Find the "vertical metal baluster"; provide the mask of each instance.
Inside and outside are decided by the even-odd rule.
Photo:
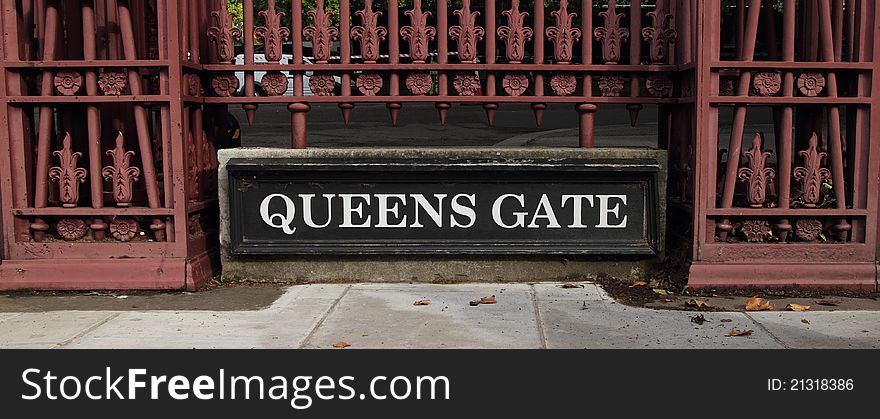
[[[592,148],[595,144],[594,132],[595,118],[595,114],[599,107],[592,103],[579,103],[575,107],[579,115],[579,145],[583,148]],[[582,0],[581,21],[581,29],[584,39],[582,43],[582,58],[583,64],[588,65],[593,63],[592,37],[593,31],[592,17],[593,8],[593,4],[592,0]],[[582,95],[587,98],[592,96],[592,76],[588,73],[584,73],[582,87],[583,92]]]
[[[837,203],[837,208],[843,210],[847,208],[846,195],[843,148],[840,119],[840,108],[836,104],[828,107],[829,129],[829,136],[828,140],[831,162],[833,189]],[[831,9],[831,0],[819,0],[819,8],[822,58],[827,62],[835,62],[835,55]],[[838,85],[836,71],[830,70],[827,77],[827,96],[833,98],[838,96]],[[848,232],[852,227],[844,218],[840,218],[833,227],[840,240],[845,240]]]
[[[437,60],[439,65],[444,65],[448,63],[448,38],[449,34],[448,25],[448,0],[438,0],[437,7],[437,15],[438,23],[437,27],[438,51],[438,55]],[[438,76],[438,96],[443,97],[448,96],[448,76],[445,70],[440,70]],[[451,103],[442,101],[435,104],[440,119],[441,125],[445,125],[447,117],[448,111],[451,107]],[[492,33],[487,36],[494,36]]]
[[[538,65],[544,64],[545,51],[544,48],[544,37],[545,27],[544,22],[545,18],[544,1],[536,1],[534,5],[534,63]],[[537,99],[544,95],[544,74],[539,70],[534,73],[534,79],[535,83],[534,90],[534,95]],[[530,105],[535,116],[536,125],[540,127],[542,122],[543,112],[547,107],[546,103],[534,102]]]
[[[254,55],[255,51],[254,42],[254,7],[253,0],[243,0],[243,23],[244,65],[251,66],[255,64],[255,60]],[[244,93],[246,98],[253,98],[255,95],[255,82],[254,71],[247,69],[244,73]],[[253,123],[258,105],[253,103],[246,103],[241,106],[245,110],[247,122],[250,126]]]
[[[778,194],[778,208],[786,209],[790,208],[790,185],[792,173],[793,145],[792,133],[793,127],[793,106],[785,106],[782,110],[780,121],[777,158],[778,162],[777,175],[779,179]],[[783,45],[782,58],[784,62],[794,62],[795,56],[795,43],[796,7],[795,0],[785,0],[783,15]],[[783,96],[792,98],[794,94],[794,74],[790,71],[785,71],[783,78]],[[788,218],[778,220],[776,226],[781,242],[785,242],[792,228]]]
[[[630,65],[640,65],[641,57],[641,42],[642,38],[641,31],[641,18],[642,14],[641,9],[641,0],[632,0],[630,11],[630,57],[629,61]],[[639,73],[635,72],[631,75],[630,94],[631,98],[638,98],[640,95],[640,89],[641,83]],[[643,107],[641,103],[628,103],[626,107],[630,115],[631,126],[636,127],[639,112]]]
[[[735,107],[728,153],[728,162],[726,166],[721,203],[720,208],[732,208],[733,198],[740,158],[742,151],[742,140],[748,108],[744,104],[739,104]],[[741,61],[751,62],[754,58],[758,24],[762,0],[751,0],[748,12],[747,26],[745,30]],[[737,96],[747,96],[752,82],[751,71],[743,70],[740,75],[739,85],[737,87]],[[718,224],[719,236],[721,240],[725,240],[732,229],[729,219],[724,219]]]
[[[288,105],[288,109],[291,113],[291,138],[292,148],[299,149],[305,148],[307,143],[307,120],[306,116],[311,106],[304,102],[297,102]],[[293,0],[291,8],[292,14],[292,22],[293,65],[303,65],[303,23],[302,19],[303,15],[302,0]],[[302,99],[304,93],[303,78],[303,71],[296,71],[294,78],[294,93],[298,98]]]
[[[399,41],[401,36],[399,22],[399,9],[398,0],[388,0],[388,7],[389,63],[393,65],[399,64],[400,52]],[[389,95],[395,97],[399,95],[399,74],[393,69],[389,77]],[[397,126],[397,119],[399,112],[403,105],[398,102],[390,102],[385,105],[389,110],[391,121],[393,126]]]
[[[340,0],[340,37],[341,41],[340,54],[340,64],[346,65],[351,63],[351,15],[350,0]],[[352,93],[351,90],[351,73],[345,70],[341,75],[341,87],[340,92],[343,97],[350,97]],[[342,102],[337,105],[341,110],[344,122],[347,126],[350,121],[350,117],[354,104],[350,102]]]
[[[496,25],[496,13],[495,0],[486,0],[485,5],[485,17],[486,15],[485,28],[486,32],[485,55],[487,65],[492,65],[496,63],[496,38],[497,34]],[[496,95],[496,75],[494,71],[488,70],[486,76],[486,89],[485,93],[487,97],[491,98]],[[487,120],[489,127],[494,126],[494,117],[496,112],[499,107],[497,103],[488,102],[482,104],[487,116]]]

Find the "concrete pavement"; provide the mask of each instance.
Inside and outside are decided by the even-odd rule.
[[[758,313],[720,312],[702,313],[708,321],[701,325],[691,322],[692,312],[629,307],[615,302],[596,285],[584,281],[584,288],[561,288],[558,283],[518,284],[330,284],[290,286],[271,306],[258,310],[221,311],[199,310],[59,311],[19,313],[0,313],[0,348],[332,348],[334,343],[344,340],[354,348],[880,348],[880,311],[790,312],[766,312]],[[467,302],[495,294],[497,304],[470,306]],[[731,328],[754,331],[750,336],[726,336]],[[427,297],[432,304],[414,307],[413,302]]]

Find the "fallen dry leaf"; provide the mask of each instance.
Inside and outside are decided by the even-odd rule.
[[[421,299],[416,301],[412,304],[415,306],[421,306],[430,305],[431,301],[428,299]]]
[[[654,288],[653,291],[654,292],[661,295],[670,295],[671,293],[671,292],[664,289]]]
[[[754,296],[749,298],[745,305],[745,309],[748,311],[757,311],[772,310],[773,306],[771,302],[765,299],[758,296]]]
[[[748,329],[750,330],[739,330],[735,328],[732,328],[729,333],[729,336],[747,336],[752,334],[754,330]]]
[[[721,319],[720,322],[725,323],[732,322],[732,319]]]
[[[636,281],[629,285],[628,287],[631,288],[639,286],[646,286],[648,282],[639,280],[640,281]]]
[[[666,298],[662,300],[665,302],[668,303],[674,302],[674,300],[669,298]]]
[[[801,312],[809,310],[811,306],[792,303],[789,303],[785,308],[790,311]]]
[[[692,307],[699,309],[710,309],[714,308],[713,306],[706,301],[701,299],[697,299],[695,298],[689,300],[685,303],[687,306]]]
[[[584,285],[571,282],[566,282],[561,285],[561,288],[567,288],[565,289],[572,288],[584,288]]]
[[[340,341],[332,345],[335,348],[345,348],[351,346],[351,345],[346,342],[342,341]]]
[[[810,324],[809,320],[805,319],[801,319],[801,322],[805,324]]]
[[[474,300],[469,303],[472,306],[476,306],[482,304],[494,304],[497,302],[495,296],[493,295],[489,297],[483,297],[478,300]]]
[[[841,302],[840,300],[826,299],[821,299],[815,301],[816,304],[826,306],[837,306],[842,303]]]
[[[699,314],[701,315],[693,316],[689,316],[691,321],[692,322],[701,325],[705,322],[706,322],[710,321],[706,319],[703,314]]]

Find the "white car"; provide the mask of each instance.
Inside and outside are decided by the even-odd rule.
[[[254,71],[255,91],[258,96],[266,96],[259,84],[267,71]],[[306,97],[314,95],[309,86],[309,80],[313,72],[306,72],[303,76],[303,93]],[[294,91],[293,74],[287,71],[281,71],[288,79],[288,88],[284,96],[294,96]],[[239,82],[239,88],[235,95],[243,96],[245,83],[244,76],[244,71],[239,71],[234,73]],[[263,54],[254,54],[254,64],[267,64],[268,62]],[[288,54],[283,54],[280,64],[289,64],[293,59],[292,55]],[[240,54],[235,57],[235,65],[244,65],[244,55]],[[335,83],[337,87],[341,85],[341,77],[334,76]],[[313,64],[313,61],[308,57],[303,57],[304,64]]]

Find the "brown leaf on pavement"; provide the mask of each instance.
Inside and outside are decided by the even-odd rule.
[[[572,288],[584,288],[584,285],[571,282],[566,282],[561,285],[561,288],[567,288],[565,289]]]
[[[473,306],[476,306],[482,304],[494,304],[497,302],[495,296],[493,295],[489,297],[483,297],[477,300],[470,301],[469,305]]]
[[[727,318],[719,320],[724,323],[732,322],[732,319],[728,319]]]
[[[631,288],[639,286],[646,286],[648,282],[640,280],[639,281],[635,281],[627,287]]]
[[[685,303],[688,307],[693,307],[699,309],[711,309],[715,307],[713,306],[706,301],[701,299],[694,298],[689,300]]]
[[[421,299],[416,301],[412,304],[415,306],[423,306],[430,305],[431,301],[428,299]]]
[[[816,304],[826,306],[837,306],[842,303],[841,302],[840,300],[826,299],[821,299],[815,301]]]
[[[793,303],[789,303],[785,308],[790,311],[801,312],[809,310],[812,307],[808,305],[804,305]]]
[[[705,322],[706,322],[710,321],[706,319],[703,314],[699,314],[701,315],[693,316],[689,316],[691,321],[692,322],[701,325]]]
[[[748,311],[757,311],[772,310],[773,306],[771,302],[765,299],[758,296],[754,296],[749,298],[745,305],[745,309]]]
[[[750,330],[739,330],[735,328],[732,328],[729,333],[729,336],[747,336],[752,334],[754,330],[748,329]]]
[[[332,345],[335,348],[340,348],[338,349],[345,348],[351,346],[351,345],[346,342],[342,341],[340,341]]]
[[[669,291],[664,289],[657,288],[654,288],[653,291],[654,292],[661,295],[668,295],[673,294]]]

